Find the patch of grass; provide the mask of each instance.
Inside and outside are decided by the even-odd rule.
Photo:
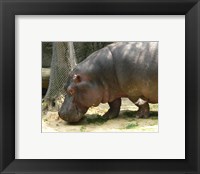
[[[95,115],[97,116],[87,117],[86,119],[87,123],[91,124],[89,123],[91,123],[100,125],[108,121],[108,119],[109,118],[98,115]]]
[[[156,116],[151,116],[150,118],[153,120],[157,120],[159,118]]]
[[[158,111],[150,111],[150,117],[158,117]]]
[[[138,125],[137,121],[136,123],[128,123],[125,127],[125,129],[132,129],[138,126]]]
[[[127,117],[125,119],[130,122],[133,121],[137,120],[135,118]]]
[[[81,126],[80,130],[81,132],[85,132],[86,128],[85,126]]]
[[[125,116],[130,117],[135,117],[135,112],[133,111],[126,111],[122,114]]]

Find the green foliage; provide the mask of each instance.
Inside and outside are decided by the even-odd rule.
[[[104,117],[100,115],[95,115],[97,116],[88,117],[87,116],[86,121],[89,125],[91,123],[100,125],[108,121],[109,118],[108,117]]]
[[[158,120],[158,116],[151,116],[150,119],[154,120]]]
[[[86,127],[85,126],[81,126],[80,130],[81,132],[85,132],[86,131]]]
[[[82,61],[86,58],[91,54],[96,51],[102,48],[111,43],[112,42],[74,42],[74,46],[77,62],[78,63]]]
[[[150,117],[158,117],[158,111],[150,111]]]
[[[42,67],[46,68],[50,67],[52,58],[52,42],[42,42]]]
[[[124,116],[131,117],[135,117],[135,113],[137,112],[134,111],[126,111],[122,114],[124,114]]]
[[[125,127],[125,129],[132,129],[138,126],[138,123],[136,121],[135,123],[131,122],[132,123],[128,123]]]
[[[77,61],[77,63],[81,62],[82,61],[86,58],[91,54],[96,51],[112,43],[113,42],[73,42],[74,46],[75,53]],[[42,42],[42,67],[50,67],[51,63],[52,55],[52,42]]]

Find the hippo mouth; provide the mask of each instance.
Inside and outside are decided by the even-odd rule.
[[[69,123],[73,123],[78,122],[83,118],[84,114],[79,113],[78,115],[72,115],[68,116],[62,115],[59,114],[59,117],[65,121],[67,121]]]
[[[65,121],[67,121],[69,123],[73,123],[78,122],[82,119],[84,115],[87,111],[88,109],[87,107],[74,105],[73,109],[67,112],[64,112],[64,113],[60,110],[58,113],[59,117]]]
[[[83,118],[84,114],[84,113],[78,111],[78,109],[76,109],[75,112],[71,112],[70,114],[70,112],[66,114],[62,114],[61,112],[58,112],[60,118],[64,120],[65,121],[69,122],[70,123],[78,122]]]

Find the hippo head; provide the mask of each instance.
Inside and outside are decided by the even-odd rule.
[[[66,84],[65,84],[64,88],[67,94],[66,95],[63,103],[58,113],[60,118],[70,123],[71,122],[76,122],[80,121],[80,120],[91,106],[98,106],[102,99],[100,91],[99,93],[99,88],[97,84],[87,77],[83,75],[77,74],[73,74],[69,76],[69,77]]]
[[[58,113],[60,118],[68,122],[78,122],[83,116],[87,111],[89,109],[85,107],[80,105],[78,107],[78,104],[74,102],[75,98],[74,96],[71,96],[67,94],[65,97],[64,101],[61,107],[61,108]]]

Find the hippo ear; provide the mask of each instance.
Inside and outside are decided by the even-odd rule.
[[[73,77],[73,81],[76,83],[77,83],[81,82],[81,78],[79,74],[75,74]]]

